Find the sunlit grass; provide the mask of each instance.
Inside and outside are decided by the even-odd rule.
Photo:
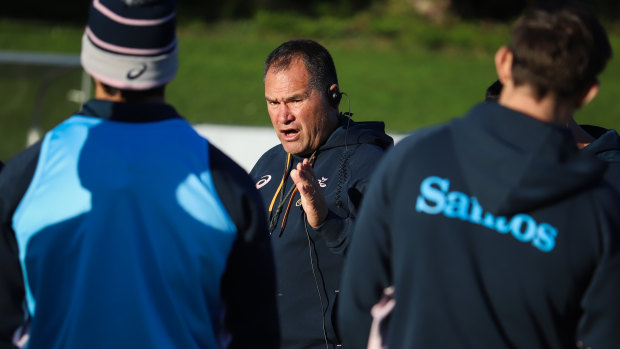
[[[342,111],[348,109],[348,100],[356,120],[383,120],[391,132],[407,132],[424,126],[442,122],[464,113],[474,104],[483,99],[485,90],[495,78],[493,56],[496,48],[508,41],[509,24],[484,22],[466,22],[450,19],[440,24],[432,24],[409,13],[380,16],[369,11],[346,19],[327,17],[316,19],[290,14],[259,12],[253,19],[212,24],[179,21],[179,36],[181,64],[178,76],[167,89],[168,100],[192,123],[214,123],[256,125],[269,125],[265,107],[262,75],[264,59],[271,50],[284,41],[295,38],[310,38],[319,41],[331,51],[337,67],[341,87],[350,97],[343,99]],[[5,160],[24,146],[25,132],[31,123],[35,96],[45,72],[32,68],[0,66],[0,101],[4,106],[0,111],[0,126],[4,136],[0,138],[0,160]],[[65,27],[47,23],[2,21],[0,25],[0,50],[79,54],[82,26]],[[620,67],[615,57],[601,77],[602,87],[598,99],[578,113],[578,121],[613,128],[620,128]],[[58,80],[48,91],[41,114],[43,128],[49,128],[75,111],[77,105],[66,100],[67,90],[79,88],[79,71]],[[619,35],[612,35],[612,46],[620,51]]]

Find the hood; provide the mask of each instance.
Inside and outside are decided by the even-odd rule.
[[[586,125],[580,125],[585,131],[596,139],[589,145],[582,150],[582,151],[595,156],[606,162],[620,163],[620,137],[616,131],[612,129],[608,130],[602,127]]]
[[[376,145],[384,149],[388,149],[394,145],[393,138],[385,133],[385,123],[376,121],[362,122],[356,122],[346,116],[341,116],[340,121],[340,126],[334,131],[323,145],[318,149],[321,151],[347,145],[368,144]]]
[[[578,151],[571,133],[567,128],[542,122],[522,113],[504,107],[496,103],[482,103],[473,108],[464,118],[454,120],[450,124],[450,130],[454,140],[455,151],[466,182],[483,207],[498,215],[508,215],[532,210],[595,185],[599,182],[605,169],[604,163],[588,154]]]

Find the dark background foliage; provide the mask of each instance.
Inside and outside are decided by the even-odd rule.
[[[299,13],[308,16],[332,15],[337,16],[350,16],[371,6],[381,7],[387,0],[309,0],[301,1],[279,0],[219,0],[215,1],[199,0],[177,0],[180,14],[183,18],[197,19],[212,22],[224,19],[249,18],[255,15],[257,11],[262,10]],[[45,0],[5,0],[0,7],[0,17],[16,19],[34,19],[58,22],[65,22],[80,25],[85,22],[89,1],[79,0],[50,1]],[[481,19],[504,20],[513,18],[529,5],[545,3],[552,3],[564,0],[449,0],[450,4],[448,8],[452,13],[460,17],[471,19]],[[610,20],[617,19],[620,12],[620,1],[614,0],[592,0],[586,2],[591,6],[603,17]]]

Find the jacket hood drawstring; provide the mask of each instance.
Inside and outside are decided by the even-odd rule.
[[[297,186],[294,184],[285,195],[283,189],[285,187],[285,183],[290,173],[292,162],[292,155],[287,152],[286,166],[280,183],[271,201],[269,208],[269,234],[271,235],[276,225],[286,200],[288,197],[288,202],[281,225],[280,237],[282,235],[293,200],[297,191]],[[311,167],[314,165],[318,150],[315,150],[309,159],[309,163]],[[279,193],[280,195],[279,201],[274,214],[273,208]]]

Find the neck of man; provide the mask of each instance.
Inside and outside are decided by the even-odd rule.
[[[321,143],[321,145],[325,144],[329,138],[338,127],[340,127],[341,123],[341,119],[340,119],[338,110],[336,108],[335,112],[331,112],[329,115],[328,123],[326,127],[328,131],[326,132],[326,136],[324,140]]]
[[[527,85],[515,86],[508,85],[503,88],[499,98],[499,104],[511,109],[518,111],[538,120],[547,123],[568,126],[571,121],[575,122],[572,117],[575,110],[574,104],[569,101],[561,101],[550,93],[541,98],[537,98],[532,88]]]
[[[113,94],[108,93],[101,83],[98,80],[94,79],[95,90],[94,93],[94,98],[100,100],[115,102],[127,103],[128,101],[122,94],[120,90],[118,90]],[[141,103],[158,103],[162,104],[165,103],[165,99],[163,95],[151,95],[138,101]]]

